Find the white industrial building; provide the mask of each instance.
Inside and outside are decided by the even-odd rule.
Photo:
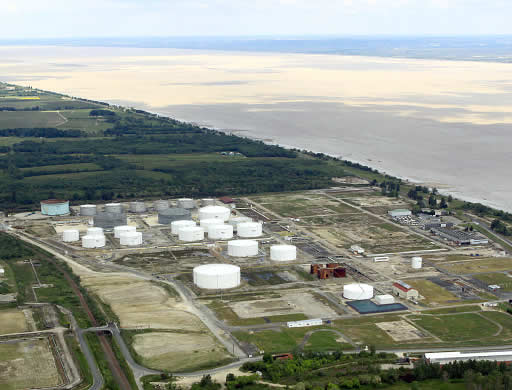
[[[177,207],[187,209],[194,209],[196,206],[195,202],[193,199],[187,198],[182,198],[177,200]]]
[[[208,227],[208,238],[212,240],[225,240],[233,238],[233,226],[226,224],[216,224]]]
[[[287,322],[287,328],[302,327],[320,326],[323,324],[323,320],[321,319],[306,319],[308,320],[293,321]]]
[[[193,281],[196,286],[203,289],[231,289],[239,286],[241,281],[240,274],[240,267],[227,264],[208,264],[195,267],[193,270]]]
[[[143,240],[142,239],[142,234],[141,232],[131,231],[126,231],[121,233],[120,234],[120,244],[126,246],[137,246],[142,245]]]
[[[382,305],[391,304],[395,303],[395,299],[392,295],[386,294],[382,295],[379,295],[375,296],[375,301],[378,305]]]
[[[429,353],[425,353],[425,358],[428,362],[433,363],[446,364],[451,363],[457,361],[466,361],[470,360],[485,361],[508,362],[512,362],[512,350],[507,350],[503,351],[496,351],[474,352],[445,352]]]
[[[128,225],[124,225],[122,226],[118,226],[114,227],[114,237],[119,239],[123,233],[131,232],[135,232],[137,227]]]
[[[270,249],[270,259],[274,261],[293,261],[297,259],[297,250],[296,246],[292,245],[273,245]]]
[[[97,214],[97,206],[95,205],[87,204],[85,205],[81,205],[80,208],[80,215],[83,216],[93,216]]]
[[[75,242],[79,241],[79,231],[75,229],[64,230],[63,233],[62,238],[63,242]]]
[[[204,229],[201,227],[196,226],[194,227],[184,227],[179,229],[178,233],[178,237],[180,241],[189,242],[195,242],[204,240]]]
[[[418,299],[419,295],[418,291],[406,283],[401,281],[398,281],[393,284],[392,289],[394,295],[401,297],[399,298],[408,299]]]
[[[258,222],[242,222],[237,225],[237,234],[239,237],[246,238],[253,238],[260,237],[262,234],[262,223]]]
[[[82,237],[82,247],[85,248],[91,249],[104,247],[106,243],[105,236],[103,235],[86,235]]]
[[[387,262],[391,259],[387,256],[378,256],[373,258],[374,262]]]
[[[181,228],[190,227],[197,227],[196,222],[189,220],[177,220],[179,221],[175,221],[171,222],[171,233],[174,235],[178,235]]]
[[[228,255],[234,257],[248,257],[257,256],[259,251],[259,246],[258,241],[250,240],[236,240],[228,242]]]
[[[412,214],[411,210],[405,209],[394,209],[396,210],[392,210],[388,211],[388,215],[392,217],[393,218],[404,217],[411,216]]]
[[[218,219],[224,222],[228,220],[231,214],[231,210],[229,208],[221,206],[207,206],[199,209],[199,220],[208,219]]]
[[[374,296],[373,286],[367,284],[359,283],[352,283],[354,284],[343,285],[343,297],[347,299],[354,300],[363,300],[370,299]]]

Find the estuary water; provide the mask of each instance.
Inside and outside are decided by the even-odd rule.
[[[0,80],[112,103],[127,105],[282,145],[322,152],[359,162],[397,176],[436,186],[443,191],[465,199],[512,211],[512,182],[510,178],[512,155],[512,64],[487,62],[407,59],[317,54],[298,54],[101,47],[6,46],[0,48]]]

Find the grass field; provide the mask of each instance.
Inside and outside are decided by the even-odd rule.
[[[437,316],[423,316],[409,317],[414,323],[425,329],[438,337],[443,341],[450,342],[477,341],[494,336],[500,330],[497,326],[480,315],[473,313],[462,313],[460,314]]]
[[[436,284],[428,280],[422,279],[415,279],[413,280],[407,280],[406,282],[413,287],[418,290],[419,294],[425,298],[421,301],[428,305],[433,305],[431,306],[453,303],[460,301],[458,297]]]
[[[501,287],[500,291],[512,292],[512,277],[508,274],[500,273],[490,273],[488,274],[481,274],[474,276],[476,280],[477,279],[489,285],[493,284]]]
[[[4,343],[0,344],[0,388],[3,390],[24,390],[30,388],[36,388],[53,387],[61,384],[61,379],[58,373],[55,361],[47,339],[33,339],[20,341],[16,343]]]
[[[5,334],[25,332],[29,330],[27,322],[24,314],[21,310],[15,309],[7,309],[3,310],[0,310],[0,334]]]
[[[502,271],[507,271],[512,270],[512,258],[498,257],[500,258],[489,258],[481,259],[475,258],[474,260],[455,263],[447,264],[443,264],[443,268],[447,269],[450,272],[461,274],[482,273],[486,273]]]
[[[103,170],[100,166],[94,163],[79,163],[77,164],[70,164],[50,165],[34,167],[24,168],[19,168],[23,172],[27,171],[36,172],[48,172],[71,171],[94,171]]]
[[[2,112],[0,116],[0,129],[11,128],[20,128],[43,127],[54,127],[66,121],[56,112],[23,111],[17,111],[15,112]]]
[[[445,314],[462,313],[475,312],[479,312],[482,310],[480,306],[474,305],[471,305],[467,306],[457,306],[449,308],[438,309],[434,310],[429,310],[422,313],[429,314]]]
[[[333,332],[329,331],[324,331],[320,332],[316,332],[311,335],[308,341],[304,346],[304,350],[309,351],[321,352],[325,351],[326,352],[340,349],[351,349],[354,347],[352,345],[340,340],[340,336]]]
[[[334,321],[336,328],[355,342],[365,345],[393,345],[395,342],[387,333],[375,325],[376,322],[389,322],[402,320],[400,317],[392,315],[385,315],[387,316],[355,318],[357,319],[338,320]]]
[[[64,129],[79,130],[83,131],[89,134],[103,134],[104,131],[112,127],[112,124],[106,122],[101,118],[94,117],[89,115],[90,109],[78,109],[73,110],[64,110],[59,112],[67,119],[67,122],[59,126],[60,129]]]

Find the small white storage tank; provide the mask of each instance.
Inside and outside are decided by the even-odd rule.
[[[130,246],[135,246],[142,245],[142,234],[141,232],[131,231],[125,231],[120,234],[120,243],[121,245]]]
[[[92,227],[87,229],[87,234],[85,235],[92,236],[104,236],[104,233],[103,228],[99,227]]]
[[[373,296],[373,286],[367,284],[357,283],[345,285],[343,287],[343,294],[344,298],[352,300],[362,300],[371,299]]]
[[[421,269],[422,267],[422,257],[412,257],[411,264],[412,268],[415,269]]]
[[[207,206],[199,209],[199,220],[208,219],[218,219],[224,222],[228,220],[231,214],[231,210],[229,208],[221,206]]]
[[[379,305],[391,304],[395,303],[395,299],[392,295],[386,294],[382,295],[377,295],[375,298],[376,303]]]
[[[104,211],[108,213],[119,214],[121,214],[123,211],[122,205],[119,203],[109,203],[105,205],[105,207]]]
[[[177,200],[177,207],[187,209],[194,209],[196,206],[195,202],[193,199],[187,198],[182,198]]]
[[[228,242],[228,255],[234,257],[250,257],[258,255],[259,247],[258,241],[250,240],[236,240]]]
[[[100,248],[105,246],[105,237],[103,234],[102,236],[96,235],[86,235],[82,237],[82,247],[91,249],[96,248]]]
[[[196,227],[186,227],[179,229],[178,235],[179,241],[192,242],[200,241],[204,240],[204,229],[201,227]]]
[[[146,212],[147,209],[145,203],[141,201],[133,201],[135,202],[130,202],[130,212],[135,213],[142,213]]]
[[[120,238],[121,234],[128,232],[134,232],[136,231],[136,227],[134,226],[125,225],[123,226],[118,226],[114,227],[114,237],[116,238]]]
[[[214,206],[215,204],[215,199],[210,198],[206,198],[201,200],[201,206],[203,207],[210,206]]]
[[[240,285],[240,268],[237,266],[226,264],[208,264],[195,267],[193,270],[193,281],[196,286],[203,289],[229,289],[237,287]]]
[[[248,217],[236,216],[238,217],[231,217],[228,221],[227,223],[233,226],[235,231],[237,230],[237,225],[240,223],[248,222],[252,222],[253,221],[252,218]]]
[[[181,228],[190,227],[194,227],[196,226],[196,222],[189,220],[177,220],[179,221],[175,221],[171,222],[171,233],[174,235],[178,235],[179,231]]]
[[[64,242],[75,242],[79,241],[79,231],[75,229],[69,229],[71,230],[67,230],[63,231],[63,238],[62,238]]]
[[[154,207],[156,210],[157,211],[161,211],[169,208],[169,204],[168,200],[158,200],[154,202]]]
[[[292,245],[273,245],[270,249],[270,259],[274,261],[291,261],[296,260],[297,256],[296,246]]]
[[[217,225],[223,225],[224,223],[222,220],[218,219],[203,219],[201,220],[200,221],[200,226],[204,228],[206,232],[207,230],[208,232],[209,227]]]
[[[208,238],[214,240],[225,240],[233,238],[233,226],[225,224],[216,224],[208,227]]]
[[[237,235],[243,238],[253,238],[258,237],[262,235],[262,223],[258,222],[242,222],[244,223],[239,223],[237,226]]]
[[[83,216],[92,216],[96,215],[97,211],[97,206],[95,205],[88,204],[84,205],[81,205],[80,208],[80,215]]]

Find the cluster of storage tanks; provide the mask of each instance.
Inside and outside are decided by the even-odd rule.
[[[114,237],[119,239],[121,245],[130,246],[137,246],[142,244],[142,233],[136,231],[136,227],[132,226],[123,225],[114,227]],[[87,229],[86,234],[82,236],[81,242],[83,248],[91,249],[104,247],[106,244],[106,239],[103,228],[99,227],[92,227]],[[80,239],[80,234],[78,229],[70,229],[63,231],[62,238],[65,243],[78,242]]]

